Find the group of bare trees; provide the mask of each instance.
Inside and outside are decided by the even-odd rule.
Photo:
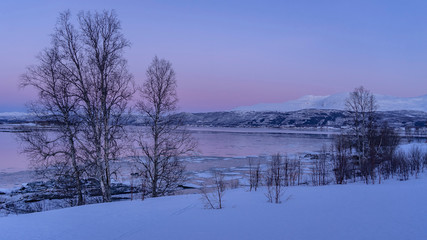
[[[323,145],[320,153],[317,155],[312,163],[311,171],[311,175],[312,183],[314,186],[319,185],[327,185],[329,182],[330,162],[329,164],[328,158],[327,151],[327,146]]]
[[[29,68],[27,72],[23,77],[22,86],[34,86],[39,91],[39,101],[34,104],[32,110],[40,118],[51,118],[58,126],[59,131],[54,133],[40,132],[28,132],[20,135],[25,144],[24,151],[30,154],[33,158],[39,160],[37,166],[43,165],[47,171],[55,174],[68,175],[72,176],[76,183],[79,198],[78,205],[84,204],[81,185],[82,170],[99,180],[101,188],[103,201],[111,201],[110,185],[111,181],[111,171],[110,162],[115,159],[120,148],[118,139],[123,135],[122,121],[127,102],[133,94],[132,85],[132,77],[127,71],[126,62],[123,56],[123,51],[129,44],[121,33],[120,24],[113,11],[93,14],[83,12],[78,15],[79,28],[72,25],[70,12],[65,12],[60,15],[54,32],[52,36],[52,46],[41,53],[39,57],[39,64]],[[52,172],[52,166],[61,168]]]
[[[256,161],[254,159],[250,158],[249,161],[249,179],[250,191],[255,190],[253,191],[257,191],[258,187],[262,184],[261,181],[262,172],[261,171],[261,165],[260,160]]]
[[[359,87],[354,90],[346,100],[346,106],[352,117],[352,121],[350,125],[350,131],[348,135],[352,136],[351,140],[357,155],[360,174],[364,177],[367,183],[369,180],[369,176],[373,182],[374,174],[377,147],[381,147],[376,143],[377,131],[377,127],[376,111],[378,107],[374,95],[363,87]]]
[[[261,167],[261,164],[259,160],[249,159],[249,179],[250,191],[254,190],[255,192],[261,186],[266,186],[267,190],[266,196],[269,202],[274,203],[281,203],[281,197],[284,193],[283,188],[287,186],[299,185],[300,184],[303,173],[300,160],[296,158],[291,158],[287,155],[282,155],[278,153],[271,156],[271,160],[267,165],[267,167],[264,171]]]
[[[375,98],[371,92],[361,86],[353,91],[347,99],[347,109],[352,117],[349,128],[334,137],[333,143],[329,146],[324,145],[318,154],[311,156],[311,161],[307,162],[309,172],[304,172],[301,167],[301,161],[277,154],[273,155],[266,171],[261,171],[260,163],[256,164],[251,158],[249,162],[249,178],[250,190],[255,190],[264,183],[267,188],[267,197],[270,202],[279,202],[283,186],[299,185],[301,177],[308,173],[312,185],[326,185],[332,182],[343,184],[349,181],[361,180],[367,183],[381,183],[383,179],[397,176],[400,180],[407,180],[412,174],[416,177],[427,165],[427,152],[423,152],[419,147],[413,147],[407,151],[397,150],[401,139],[397,132],[385,122],[378,122],[376,115],[377,104]],[[308,184],[306,177],[303,183]]]
[[[125,125],[131,114],[130,101],[137,89],[132,76],[128,71],[124,50],[130,46],[130,42],[123,35],[118,17],[113,11],[92,12],[79,12],[76,22],[72,19],[70,11],[60,13],[52,38],[51,46],[43,51],[39,56],[37,65],[29,67],[22,79],[22,86],[33,86],[38,92],[38,100],[31,104],[30,111],[41,120],[52,122],[56,126],[48,131],[44,128],[28,129],[20,133],[19,137],[23,144],[23,151],[27,153],[39,172],[50,178],[65,179],[67,184],[71,183],[78,199],[78,205],[85,204],[83,179],[94,178],[99,182],[103,202],[111,202],[111,180],[116,171],[112,163],[129,153],[128,148],[133,139],[128,139]],[[169,61],[155,57],[147,72],[147,79],[139,90],[141,100],[136,108],[146,120],[147,130],[137,140],[139,148],[138,163],[142,166],[140,175],[149,186],[153,197],[169,193],[175,188],[183,176],[183,168],[178,157],[195,149],[195,143],[187,131],[181,129],[182,121],[172,114],[176,109],[177,100],[175,74]]]
[[[395,143],[390,144],[390,146],[381,148],[376,151],[381,151],[376,155],[374,169],[369,175],[363,175],[363,171],[359,168],[357,155],[355,155],[351,145],[351,139],[349,136],[341,135],[336,138],[336,139],[331,152],[332,168],[335,178],[336,184],[342,184],[351,181],[363,180],[366,183],[373,183],[377,180],[379,184],[384,179],[392,178],[396,177],[400,180],[408,180],[410,176],[418,177],[418,174],[423,171],[427,164],[427,152],[423,152],[418,146],[414,146],[406,151],[402,150],[396,150]],[[391,141],[397,136],[393,136],[388,139]]]
[[[377,104],[374,95],[368,90],[363,87],[359,87],[352,92],[346,102],[347,109],[350,113],[352,117],[349,131],[344,131],[336,137],[331,148],[331,157],[336,184],[341,184],[351,179],[354,181],[360,179],[367,183],[381,183],[382,179],[391,177],[398,175],[403,179],[407,179],[410,174],[417,175],[423,168],[423,164],[425,161],[425,156],[418,148],[412,149],[407,153],[397,149],[401,139],[398,133],[385,122],[378,122],[376,116]]]
[[[276,203],[276,204],[281,202],[281,197],[283,194],[282,189],[283,191],[284,182],[283,184],[284,179],[284,175],[285,169],[283,163],[283,157],[279,154],[277,154],[272,156],[272,161],[271,159],[270,165],[266,173],[265,177],[267,189],[266,197],[267,197],[269,203]]]

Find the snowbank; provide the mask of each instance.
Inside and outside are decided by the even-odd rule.
[[[414,142],[412,143],[402,144],[398,146],[398,150],[401,150],[407,153],[409,153],[413,148],[417,148],[423,152],[423,153],[427,153],[427,145],[426,143]]]
[[[225,210],[211,210],[203,209],[203,205],[198,194],[133,201],[91,205],[32,214],[6,217],[0,218],[0,238],[10,240],[65,239],[103,239],[216,239],[346,239],[416,239],[427,239],[427,180],[425,176],[424,179],[412,180],[405,182],[390,180],[380,185],[365,185],[361,184],[333,185],[322,187],[310,187],[304,186],[287,188],[282,205],[266,203],[265,191],[248,192],[244,189],[228,190],[225,196]]]

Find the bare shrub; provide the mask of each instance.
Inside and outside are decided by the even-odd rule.
[[[273,203],[273,200],[276,204],[281,203],[281,197],[283,194],[282,190],[283,184],[283,178],[285,167],[284,169],[283,158],[280,154],[278,154],[273,155],[273,156],[266,174],[265,175],[266,184],[267,188],[267,193],[265,194],[267,198],[268,202]],[[287,157],[284,158],[287,159]]]
[[[257,191],[258,186],[259,187],[262,176],[261,171],[260,164],[260,160],[258,159],[259,160],[255,163],[254,164],[254,159],[250,158],[249,161],[249,176],[250,190],[251,192],[253,188],[254,191]]]
[[[283,169],[282,174],[283,174],[282,178],[283,186],[290,186],[299,185],[302,177],[301,161],[296,157],[295,158],[291,158],[289,157],[285,154],[282,158],[282,167]]]
[[[204,185],[201,189],[202,200],[204,201],[205,208],[210,209],[222,209],[223,207],[223,201],[224,193],[226,189],[226,185],[224,181],[224,176],[223,174],[219,172],[215,172],[214,175],[214,184],[213,188],[210,189]]]
[[[393,177],[394,171],[394,154],[398,146],[400,141],[400,137],[394,129],[389,126],[387,122],[384,122],[381,127],[376,134],[375,141],[371,141],[374,143],[373,151],[374,149],[375,166],[373,166],[377,168],[378,176],[378,183],[381,183],[381,179],[383,176],[386,180],[391,174]]]
[[[350,175],[350,162],[349,164],[351,150],[349,141],[346,135],[342,134],[337,136],[334,140],[334,144],[331,146],[333,154],[332,155],[333,173],[334,171],[335,180],[336,184],[341,184],[345,183],[346,177],[347,179]]]
[[[229,189],[235,189],[239,188],[240,184],[239,179],[231,179],[233,180],[229,180],[227,184],[226,184]]]
[[[404,151],[400,150],[394,154],[394,160],[396,167],[396,171],[398,175],[400,180],[408,180],[410,175],[411,169],[410,163],[408,159],[407,155]]]
[[[424,155],[421,150],[418,146],[412,146],[412,147],[409,151],[407,156],[409,161],[412,175],[415,175],[416,179],[421,171],[422,171],[424,159]]]
[[[329,182],[328,177],[329,179],[329,165],[327,159],[327,149],[326,145],[323,145],[321,151],[314,160],[313,162],[312,171],[312,182],[314,186],[319,185],[327,185]]]

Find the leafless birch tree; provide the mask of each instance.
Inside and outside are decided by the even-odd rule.
[[[346,100],[346,105],[347,109],[352,115],[351,134],[354,138],[355,146],[358,157],[358,163],[362,176],[364,176],[366,181],[368,181],[368,176],[373,176],[374,172],[374,159],[368,155],[372,153],[372,140],[375,136],[376,127],[375,125],[376,121],[375,113],[377,109],[377,104],[374,95],[362,86],[355,89]]]
[[[152,196],[155,197],[168,194],[175,190],[182,181],[184,168],[179,158],[180,156],[192,153],[196,147],[196,143],[188,132],[183,126],[183,119],[176,114],[177,104],[178,100],[176,90],[177,85],[175,73],[170,62],[166,60],[155,57],[146,72],[146,79],[140,91],[141,101],[137,104],[137,109],[143,114],[145,129],[140,135],[137,142],[142,155],[137,157],[138,163],[142,166],[141,175],[149,185]]]
[[[23,151],[30,156],[32,162],[38,171],[45,176],[54,177],[58,180],[72,180],[71,185],[75,187],[78,198],[77,205],[84,205],[83,192],[81,178],[83,168],[77,153],[77,137],[80,120],[76,117],[76,112],[78,108],[78,99],[74,94],[75,88],[70,82],[70,75],[61,65],[61,56],[56,45],[50,49],[43,51],[38,58],[38,65],[34,66],[28,68],[27,73],[23,75],[21,85],[34,87],[38,92],[38,101],[34,102],[29,110],[40,120],[47,120],[57,123],[57,128],[48,134],[43,130],[27,130],[18,134],[19,139],[23,142]]]
[[[101,184],[103,201],[111,201],[110,185],[111,181],[111,161],[117,159],[123,146],[120,141],[125,135],[123,125],[128,114],[127,105],[134,92],[132,76],[127,69],[127,62],[123,56],[123,50],[131,45],[124,37],[121,31],[120,22],[114,12],[105,12],[92,14],[88,12],[79,14],[80,31],[77,36],[83,51],[74,53],[73,56],[79,57],[83,56],[82,62],[84,63],[82,77],[78,77],[76,83],[78,90],[78,95],[81,99],[83,118],[85,122],[84,132],[86,156],[90,158],[95,167],[97,176]],[[80,66],[77,59],[73,68],[78,70],[76,76],[80,76],[79,70]],[[64,37],[66,42],[70,43],[73,39]]]
[[[81,152],[81,156],[85,159],[85,170],[100,181],[103,202],[111,201],[110,185],[111,181],[111,161],[117,159],[122,148],[120,140],[125,134],[123,127],[127,113],[127,104],[134,92],[132,77],[127,70],[127,63],[122,53],[130,44],[124,37],[121,31],[120,23],[114,11],[104,11],[100,13],[81,12],[78,16],[77,26],[72,22],[70,11],[61,13],[52,36],[52,43],[55,54],[56,68],[52,69],[55,79],[59,74],[67,88],[69,97],[74,101],[73,106],[77,109],[73,112],[78,115],[79,122],[79,133],[77,138]],[[57,93],[58,89],[51,89]]]

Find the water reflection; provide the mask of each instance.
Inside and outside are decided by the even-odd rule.
[[[260,155],[270,155],[276,153],[287,153],[291,154],[301,152],[308,152],[320,150],[323,144],[330,144],[334,132],[316,131],[299,131],[295,130],[263,129],[220,128],[191,128],[189,129],[198,142],[198,149],[201,156],[230,157]],[[19,144],[16,140],[14,133],[4,131],[0,133],[0,172],[14,172],[28,169],[28,161],[25,155],[19,153]]]
[[[309,133],[305,132],[298,133],[293,131],[289,132],[283,131],[273,132],[269,131],[261,132],[257,130],[236,131],[229,132],[206,129],[196,129],[191,129],[193,135],[199,142],[199,148],[201,155],[206,156],[232,157],[237,156],[260,155],[270,155],[276,153],[293,153],[317,151],[321,149],[322,145],[331,143],[332,135],[327,133],[321,134],[318,132]]]

